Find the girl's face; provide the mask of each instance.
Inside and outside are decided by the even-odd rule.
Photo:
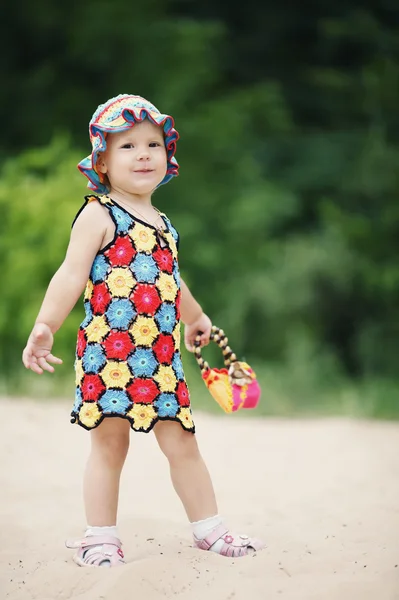
[[[159,185],[166,175],[167,167],[167,156],[162,129],[147,120],[135,124],[128,130],[107,135],[107,150],[99,156],[96,169],[107,176],[112,189],[118,190],[137,195],[145,195],[150,193]]]

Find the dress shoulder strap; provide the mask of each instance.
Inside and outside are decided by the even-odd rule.
[[[90,195],[86,195],[84,198],[84,202],[80,209],[78,211],[72,223],[72,227],[73,227],[77,219],[85,207],[91,202],[97,201],[101,204],[105,206],[110,210],[112,205],[112,201],[106,196],[100,196],[92,194]]]
[[[166,223],[169,230],[173,237],[176,244],[177,248],[179,248],[180,238],[180,236],[178,232],[167,215],[157,209],[156,209],[159,213]]]

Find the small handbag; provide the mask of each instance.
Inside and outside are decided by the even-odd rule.
[[[209,364],[203,359],[201,350],[200,339],[200,335],[198,335],[194,344],[194,354],[201,371],[202,377],[209,391],[215,400],[226,413],[234,412],[242,408],[250,409],[257,407],[261,394],[261,389],[256,377],[255,373],[247,363],[238,360],[236,356],[229,346],[227,337],[223,330],[213,325],[210,339],[220,347],[223,353],[225,368],[220,369],[214,368],[210,368]]]

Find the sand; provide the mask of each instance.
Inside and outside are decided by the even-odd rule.
[[[200,446],[213,476],[221,512],[235,531],[257,535],[267,541],[267,549],[253,556],[233,560],[193,549],[184,512],[170,484],[166,462],[158,449],[153,435],[132,434],[132,444],[122,481],[119,524],[127,565],[116,569],[85,569],[77,567],[71,560],[72,551],[64,548],[64,538],[81,536],[85,522],[81,497],[81,477],[89,446],[89,433],[68,423],[70,404],[63,401],[39,403],[22,399],[1,399],[0,404],[2,419],[0,427],[1,461],[0,481],[1,499],[0,598],[10,600],[62,600],[71,598],[85,600],[201,600],[303,599],[310,600],[399,600],[399,424],[338,419],[316,420],[243,419],[238,415],[195,415]]]

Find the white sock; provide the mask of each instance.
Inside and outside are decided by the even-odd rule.
[[[88,525],[85,533],[85,537],[94,536],[110,536],[114,537],[119,538],[117,526],[90,526]]]
[[[191,523],[193,535],[198,539],[203,539],[207,537],[214,529],[223,523],[222,519],[219,515],[215,515],[206,519]],[[210,550],[219,554],[224,544],[224,540],[218,540],[211,546]]]
[[[90,526],[88,525],[85,533],[85,537],[94,537],[93,542],[97,536],[110,536],[118,538],[117,526]],[[102,544],[90,546],[84,553],[83,556],[86,557],[96,553],[97,551],[101,551]]]

